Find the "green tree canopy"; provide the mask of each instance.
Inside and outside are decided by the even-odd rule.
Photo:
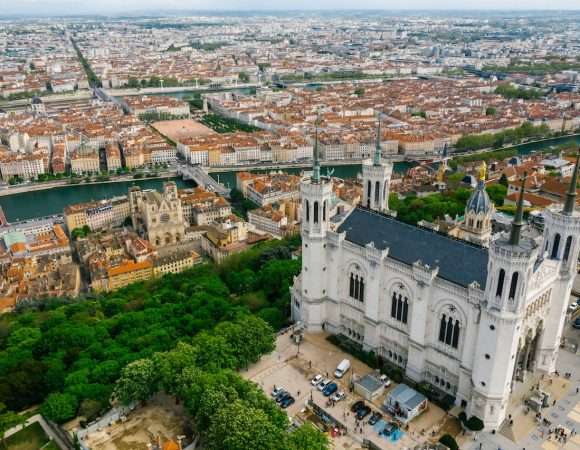
[[[42,405],[41,408],[41,413],[47,418],[58,423],[63,423],[75,417],[78,406],[78,401],[76,397],[70,394],[64,393],[55,393],[49,395]]]

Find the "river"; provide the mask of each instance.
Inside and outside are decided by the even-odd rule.
[[[144,189],[161,189],[164,180],[158,179],[153,180],[142,179],[138,180],[113,183],[72,185],[50,189],[16,194],[0,197],[0,204],[7,218],[11,222],[62,213],[64,207],[70,204],[102,199],[127,194],[129,187],[135,185],[140,186]],[[519,153],[524,154],[554,145],[569,143],[575,143],[580,145],[580,136],[560,138],[518,146]],[[356,165],[322,167],[322,173],[326,174],[328,170],[334,170],[333,175],[342,178],[355,178],[361,171],[361,164]],[[235,186],[236,171],[211,173],[211,176],[230,188]],[[395,163],[394,171],[403,171],[411,167],[411,163]],[[174,179],[180,188],[196,186],[193,182],[185,182],[180,179]],[[298,174],[305,169],[293,168],[284,170],[285,172]],[[254,172],[267,172],[267,170],[262,170]]]

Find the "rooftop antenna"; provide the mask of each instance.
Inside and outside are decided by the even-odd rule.
[[[513,246],[518,246],[520,242],[521,234],[521,230],[524,223],[523,220],[523,214],[524,196],[525,184],[527,177],[527,172],[524,172],[520,190],[520,194],[517,205],[517,208],[514,220],[512,223],[512,225],[509,244]]]
[[[563,213],[567,215],[571,215],[573,214],[576,201],[577,191],[578,174],[580,161],[580,149],[577,154],[575,168],[571,180],[568,192],[567,191],[566,198]]]

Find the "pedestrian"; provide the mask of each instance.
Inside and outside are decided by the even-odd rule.
[[[576,387],[576,394],[578,394],[580,390],[580,387]]]
[[[480,442],[479,446],[479,450],[482,450],[482,443]]]
[[[300,397],[301,392],[299,389],[297,392],[297,397]]]
[[[309,363],[309,367],[311,370],[312,366],[312,362],[310,359]]]
[[[552,406],[555,406],[556,404],[556,400],[554,400]]]

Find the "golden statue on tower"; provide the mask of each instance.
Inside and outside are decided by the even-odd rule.
[[[482,163],[479,169],[479,180],[481,181],[486,181],[487,165],[485,161],[482,161]]]

